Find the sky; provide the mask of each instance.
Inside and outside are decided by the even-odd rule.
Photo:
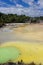
[[[37,16],[43,16],[43,0],[0,0],[0,12],[7,14],[16,14],[21,15],[22,14],[28,16],[34,16],[32,17]]]

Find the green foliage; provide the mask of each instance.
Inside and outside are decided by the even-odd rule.
[[[0,26],[3,26],[3,24],[8,23],[27,23],[27,20],[28,22],[31,18],[31,23],[38,23],[39,21],[37,20],[41,19],[39,20],[43,20],[43,16],[39,17],[31,17],[23,15],[11,14],[6,14],[0,13]]]
[[[40,19],[43,20],[43,16],[41,16]]]
[[[25,23],[25,20],[28,19],[29,19],[29,17],[24,15],[20,15],[14,14],[6,14],[0,13],[0,22],[9,23]]]

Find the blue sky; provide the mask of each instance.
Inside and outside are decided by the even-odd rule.
[[[0,0],[0,12],[5,13],[9,14],[8,13],[18,14],[19,15],[24,14],[28,16],[43,16],[43,0]]]

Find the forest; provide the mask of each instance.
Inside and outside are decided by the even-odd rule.
[[[0,12],[0,27],[1,27],[7,23],[40,23],[40,20],[43,20],[43,16],[37,17],[32,17],[24,15],[11,14],[5,14]],[[31,21],[30,22],[30,20],[31,20]]]

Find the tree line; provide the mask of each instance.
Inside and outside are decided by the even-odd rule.
[[[38,19],[43,20],[43,16],[39,17],[32,17],[24,15],[11,14],[8,14],[0,13],[0,27],[6,24],[7,23],[27,23],[28,20],[28,23],[37,23],[37,20],[40,20]],[[31,22],[29,22],[30,20],[31,18]]]

